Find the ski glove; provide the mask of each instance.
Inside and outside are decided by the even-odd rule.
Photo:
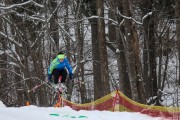
[[[73,74],[69,74],[69,79],[72,80],[73,76]]]

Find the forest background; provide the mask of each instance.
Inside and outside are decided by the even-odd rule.
[[[47,80],[47,69],[50,63],[59,51],[64,51],[74,69],[74,77],[72,81],[67,81],[68,91],[68,99],[77,103],[85,103],[93,101],[102,97],[115,90],[119,90],[131,99],[144,104],[149,104],[178,107],[179,102],[180,71],[179,73],[180,53],[180,0],[89,0],[1,0],[0,3],[0,100],[4,102],[7,106],[22,106],[27,101],[34,105],[43,106],[52,106],[54,99],[52,90],[45,84],[39,88],[34,92],[28,92],[30,89],[46,80]]]

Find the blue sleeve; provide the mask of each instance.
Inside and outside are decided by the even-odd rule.
[[[66,67],[68,70],[69,74],[72,74],[72,68],[70,64],[71,63],[69,63],[67,58],[65,58]]]
[[[52,76],[50,72],[50,67],[48,67],[47,73],[48,77],[48,81],[51,81],[51,76]]]

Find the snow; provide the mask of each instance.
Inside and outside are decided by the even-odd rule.
[[[0,101],[0,108],[2,108],[7,107],[2,103],[4,102]]]
[[[61,108],[49,107],[39,107],[31,105],[30,106],[18,107],[6,107],[0,100],[0,120],[165,120],[165,119],[157,117],[158,118],[154,118],[141,113],[119,112],[101,111],[96,110],[92,111],[88,111],[84,110],[76,111],[67,106]]]

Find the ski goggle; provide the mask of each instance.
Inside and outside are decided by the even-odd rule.
[[[61,54],[57,56],[59,60],[60,59],[64,59],[65,57],[65,55],[63,54]]]

